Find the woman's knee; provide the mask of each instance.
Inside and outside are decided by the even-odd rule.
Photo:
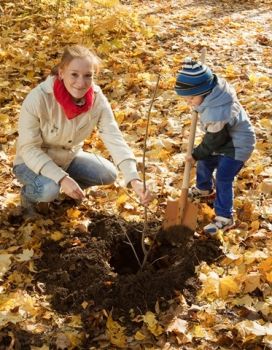
[[[115,169],[113,165],[112,167],[107,169],[108,170],[104,172],[101,178],[101,185],[108,185],[114,183],[117,177],[117,172],[116,167]]]
[[[55,181],[49,181],[51,182],[44,183],[39,189],[39,202],[51,202],[57,198],[59,194],[60,188],[61,187],[54,182]]]

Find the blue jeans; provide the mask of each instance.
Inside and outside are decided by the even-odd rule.
[[[111,162],[100,156],[81,151],[73,160],[66,171],[69,175],[72,178],[79,184],[82,189],[85,189],[91,186],[110,184],[114,182],[117,176],[117,172],[115,167]],[[21,193],[24,196],[31,202],[50,202],[54,200],[58,197],[60,190],[60,185],[49,178],[42,175],[37,174],[30,169],[23,163],[14,166],[13,170],[16,177],[23,185]]]
[[[203,160],[199,160],[197,163],[197,176],[196,185],[198,189],[203,190],[208,190],[212,189],[213,185],[213,173],[216,168],[215,186],[216,188],[216,196],[215,200],[214,205],[215,212],[217,216],[222,216],[228,218],[232,217],[233,209],[233,182],[235,177],[239,172],[243,166],[244,162],[228,157],[219,155],[217,156],[210,156]]]

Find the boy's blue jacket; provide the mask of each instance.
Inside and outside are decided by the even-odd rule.
[[[209,95],[207,95],[201,104],[194,109],[199,112],[201,126],[205,133],[202,141],[193,151],[192,156],[197,160],[204,159],[210,155],[224,155],[244,162],[249,158],[254,148],[256,140],[254,130],[248,117],[245,111],[238,101],[235,90],[222,78],[217,78],[218,82]]]

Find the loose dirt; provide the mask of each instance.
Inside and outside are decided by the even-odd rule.
[[[129,242],[128,236],[133,245],[139,261],[143,262],[143,254],[141,246],[141,236],[143,229],[143,224],[127,222],[117,217],[94,213],[87,233],[73,232],[68,240],[59,241],[47,240],[43,241],[41,249],[43,254],[36,267],[40,271],[37,275],[37,284],[43,284],[47,294],[52,295],[52,305],[60,313],[79,313],[86,324],[86,332],[92,332],[88,336],[88,345],[92,344],[92,337],[97,335],[94,329],[90,330],[90,319],[97,312],[102,309],[112,313],[114,318],[122,318],[129,322],[130,315],[144,314],[147,310],[152,311],[157,301],[161,309],[169,307],[168,300],[174,298],[180,290],[184,293],[188,304],[193,302],[198,284],[194,276],[195,266],[204,261],[210,263],[222,255],[218,241],[202,236],[195,237],[191,232],[184,233],[174,240],[164,232],[160,231],[160,222],[149,223],[149,229],[148,233],[150,240],[154,242],[150,251],[146,265],[141,269]]]

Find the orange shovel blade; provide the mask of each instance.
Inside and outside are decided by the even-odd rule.
[[[198,206],[195,204],[187,200],[183,211],[181,211],[181,204],[180,199],[176,200],[168,200],[166,209],[165,218],[163,225],[163,229],[166,230],[174,226],[183,226],[195,231],[197,224],[197,220]]]

